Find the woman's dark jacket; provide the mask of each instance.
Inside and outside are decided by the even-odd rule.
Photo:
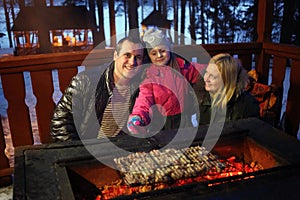
[[[260,110],[259,105],[257,101],[250,93],[246,92],[242,92],[236,99],[233,98],[228,102],[226,112],[226,116],[225,121],[228,121],[241,119],[251,117],[255,117],[259,118],[260,116]],[[211,102],[208,91],[207,94],[199,105],[200,114],[199,119],[199,124],[201,125],[210,123],[211,115]]]
[[[50,133],[54,141],[61,141],[83,139],[97,138],[97,136],[102,119],[104,111],[113,92],[114,84],[113,72],[114,68],[114,61],[108,67],[104,66],[85,71],[73,77],[69,85],[66,89],[64,94],[58,103],[54,111],[53,117],[51,121]],[[132,93],[130,105],[130,112],[134,104],[135,99],[138,94],[138,88],[139,82],[136,77],[134,82],[130,87],[137,89]],[[135,76],[141,79],[141,75],[139,74]]]

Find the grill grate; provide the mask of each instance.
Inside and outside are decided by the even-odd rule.
[[[157,183],[162,182],[172,182],[180,179],[194,177],[206,172],[213,168],[219,171],[227,166],[226,164],[220,161],[216,156],[209,152],[203,147],[197,146],[176,150],[178,149],[170,148],[161,151],[159,150],[153,150],[148,153],[144,152],[139,152],[133,153],[125,157],[114,158],[114,160],[123,177],[125,183],[129,185],[141,185]]]

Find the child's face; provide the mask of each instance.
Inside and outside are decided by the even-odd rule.
[[[164,45],[159,45],[155,47],[149,52],[149,56],[150,58],[152,63],[160,66],[165,65],[169,62],[170,58],[170,48]]]
[[[206,69],[206,71],[204,75],[205,87],[205,89],[209,92],[213,94],[222,89],[224,84],[220,73],[217,67],[217,65],[213,64],[209,64]]]

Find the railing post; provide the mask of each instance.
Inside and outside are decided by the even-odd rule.
[[[0,118],[0,187],[11,184],[12,182],[11,177],[9,173],[6,172],[8,172],[10,168],[8,159],[5,154],[5,148],[6,148],[4,132],[2,124]]]
[[[274,0],[258,0],[257,24],[257,36],[258,34],[257,42],[271,42],[272,21],[273,15],[274,5]],[[260,74],[260,82],[267,84],[268,82],[268,77],[270,60],[270,56],[265,54],[265,50],[262,50],[260,54],[256,59],[257,59],[257,63],[256,68],[257,70]]]
[[[299,127],[300,119],[300,103],[299,105],[300,99],[299,91],[300,85],[299,75],[300,73],[300,60],[292,60],[290,76],[290,87],[288,93],[287,105],[286,110],[285,131],[290,134],[296,137],[297,132]]]
[[[281,114],[282,107],[282,103],[284,87],[283,83],[285,78],[286,70],[286,64],[287,59],[283,57],[276,56],[275,55],[273,59],[272,74],[272,84],[276,86],[279,98],[280,104],[278,107],[278,112],[276,115],[275,126],[279,125]]]

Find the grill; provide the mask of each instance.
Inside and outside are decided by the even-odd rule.
[[[144,168],[138,168],[134,170],[120,171],[99,162],[87,149],[99,145],[99,141],[88,141],[84,146],[80,141],[16,148],[16,155],[14,193],[14,199],[146,199],[181,199],[186,198],[193,199],[254,199],[261,198],[284,199],[298,199],[300,192],[297,188],[300,184],[300,145],[297,140],[265,123],[257,119],[245,119],[226,123],[217,143],[209,154],[205,154],[196,160],[188,153],[193,150],[204,151],[201,146],[208,127],[204,126],[199,129],[196,137],[191,146],[184,149],[180,147],[180,142],[171,147],[164,150],[157,150],[169,143],[176,131],[161,132],[150,139],[133,139],[124,135],[110,140],[116,145],[131,151],[131,155],[125,156],[112,154],[108,148],[104,148],[98,155],[119,169],[139,162],[137,158],[142,158]],[[172,159],[172,155],[178,155],[178,150],[183,153],[184,157],[178,156],[176,164],[168,164],[166,158]],[[168,157],[162,157],[166,162],[152,169],[147,163],[159,164],[159,158],[167,152]],[[144,175],[139,179],[126,179],[127,174]],[[194,167],[195,161],[205,166],[197,171]],[[174,175],[174,168],[181,171],[183,175]],[[159,171],[164,174],[160,180],[157,175]],[[133,160],[133,155],[137,156]],[[166,173],[169,169],[170,173]]]

